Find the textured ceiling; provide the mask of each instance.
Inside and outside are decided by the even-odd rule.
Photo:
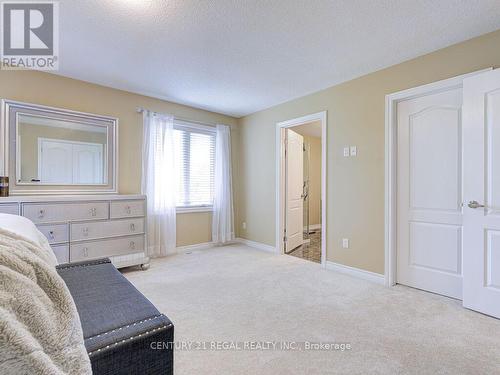
[[[58,74],[143,94],[239,117],[328,87],[353,78],[500,28],[500,0],[494,0],[214,0],[60,0],[60,70]]]

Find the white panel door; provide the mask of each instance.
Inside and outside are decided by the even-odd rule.
[[[102,150],[103,148],[101,144],[73,143],[73,183],[80,184],[98,184],[103,183],[103,169]]]
[[[288,252],[303,244],[303,137],[294,131],[287,129],[286,167],[286,220],[285,224],[287,241],[286,244],[286,251]]]
[[[397,283],[460,299],[462,298],[462,132],[461,120],[462,89],[451,90],[404,101],[398,104],[398,157],[397,162],[398,188],[397,269]]]
[[[45,139],[39,139],[39,162],[38,166],[39,172],[39,178],[42,183],[67,184],[71,184],[73,179],[73,153],[72,144],[69,143]]]
[[[464,210],[464,273],[463,306],[486,314],[500,318],[500,70],[494,70],[464,80],[464,195],[466,203]]]

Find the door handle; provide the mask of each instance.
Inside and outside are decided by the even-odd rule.
[[[480,208],[484,208],[485,206],[478,203],[477,201],[473,200],[468,203],[468,207],[474,209]]]

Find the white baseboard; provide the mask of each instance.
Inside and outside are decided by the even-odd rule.
[[[309,226],[309,230],[320,230],[322,229],[322,225],[320,224],[314,224]]]
[[[262,250],[268,252],[276,253],[276,248],[273,246],[250,240],[242,238],[237,238],[236,237],[235,242],[243,244],[256,249]]]
[[[202,250],[214,247],[214,243],[212,242],[205,242],[207,243],[202,243],[177,247],[176,248],[176,253],[184,253],[190,251]]]
[[[379,284],[381,285],[385,285],[385,277],[384,275],[368,271],[357,268],[344,265],[329,261],[326,261],[326,269],[332,270],[341,273],[345,274]]]

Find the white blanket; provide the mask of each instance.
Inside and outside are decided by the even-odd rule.
[[[0,214],[0,228],[10,232],[14,233],[23,238],[31,241],[42,247],[48,253],[49,261],[54,266],[58,264],[57,260],[46,238],[29,219],[21,216],[8,214]]]
[[[0,227],[0,374],[91,374],[90,362],[84,344],[80,320],[73,300],[63,280],[57,273],[54,266],[54,256],[45,240],[39,237],[37,243],[18,234]]]

